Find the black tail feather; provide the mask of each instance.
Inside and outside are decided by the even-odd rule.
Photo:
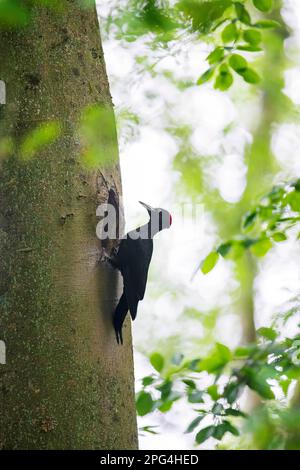
[[[117,343],[119,344],[123,344],[122,327],[126,316],[128,311],[128,306],[126,297],[124,291],[115,310],[113,321],[113,323],[116,335]]]

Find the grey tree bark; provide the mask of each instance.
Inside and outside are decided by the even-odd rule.
[[[75,1],[60,0],[64,9],[57,14],[43,7],[33,7],[31,24],[19,31],[0,31],[0,79],[6,82],[7,104],[1,107],[1,137],[11,135],[17,144],[36,126],[54,119],[61,123],[62,133],[57,141],[39,151],[31,160],[23,161],[17,150],[0,162],[0,339],[6,341],[7,363],[0,366],[0,398],[1,408],[0,449],[136,449],[137,443],[133,364],[130,325],[125,326],[125,344],[122,348],[116,344],[111,318],[114,307],[117,303],[119,275],[98,263],[101,246],[96,237],[96,206],[107,199],[110,188],[118,195],[121,191],[119,166],[89,170],[82,166],[77,126],[81,111],[85,105],[99,104],[112,108],[95,6],[83,11]],[[117,139],[114,131],[114,153],[117,161]]]

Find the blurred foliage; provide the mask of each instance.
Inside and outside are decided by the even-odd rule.
[[[164,0],[127,0],[125,9],[122,1],[119,7],[113,9],[107,21],[108,31],[113,31],[117,38],[131,42],[143,36],[148,36],[153,48],[164,47],[169,43],[177,41],[183,31],[188,32],[195,39],[212,40],[218,43],[217,45],[207,57],[209,67],[199,78],[197,82],[199,86],[215,77],[214,88],[224,91],[230,88],[234,81],[234,73],[240,76],[249,84],[259,84],[260,76],[249,64],[247,59],[241,53],[253,53],[255,59],[257,53],[263,51],[263,30],[282,27],[281,23],[265,16],[271,13],[274,5],[272,0],[182,0],[175,2]],[[258,12],[261,16],[257,19]]]
[[[250,250],[252,254],[258,257],[264,257],[275,243],[280,243],[288,240],[290,231],[293,228],[299,226],[300,218],[300,179],[293,182],[274,186],[270,192],[263,197],[255,207],[244,215],[241,225],[242,232],[239,237],[225,242],[221,244],[204,259],[201,264],[201,270],[205,274],[212,270],[216,264],[220,255],[224,258],[236,260],[244,254],[245,250]],[[297,236],[300,238],[300,231]]]
[[[118,157],[116,146],[116,133],[114,115],[112,109],[101,105],[92,105],[87,107],[82,111],[81,122],[79,128],[79,132],[82,149],[81,156],[82,164],[88,168],[96,168],[114,165],[117,161]]]
[[[300,376],[300,334],[280,339],[280,329],[278,325],[273,328],[267,327],[260,328],[257,332],[259,338],[257,343],[248,344],[231,350],[218,342],[205,358],[185,359],[183,354],[176,353],[170,361],[166,361],[162,353],[155,352],[149,358],[155,370],[153,374],[143,378],[141,390],[137,395],[137,413],[142,416],[159,411],[166,414],[178,400],[185,400],[195,412],[195,417],[187,426],[186,433],[195,433],[195,442],[199,445],[211,437],[220,442],[227,433],[239,437],[241,431],[248,433],[253,447],[260,449],[279,448],[277,449],[292,448],[300,449],[300,440],[295,438],[300,434],[299,410],[294,414],[293,410],[280,405],[271,417],[269,403],[275,408],[275,394],[281,393],[284,397],[288,395],[290,388]],[[263,404],[256,411],[255,416],[249,416],[240,407],[239,398],[248,387],[260,396]]]
[[[60,123],[53,121],[51,122],[47,122],[40,125],[27,134],[21,143],[19,149],[20,155],[23,160],[30,160],[35,156],[41,151],[43,147],[48,146],[60,137],[61,130]]]

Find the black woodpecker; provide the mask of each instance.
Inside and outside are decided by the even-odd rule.
[[[138,303],[144,298],[148,274],[148,271],[152,256],[153,250],[153,238],[155,234],[162,230],[171,226],[172,222],[171,214],[166,210],[159,208],[153,208],[146,204],[140,201],[143,206],[148,211],[150,218],[148,223],[126,234],[121,240],[117,254],[116,253],[110,263],[122,273],[124,286],[122,295],[114,313],[113,322],[114,327],[118,344],[123,344],[122,326],[129,309],[132,320],[136,319]]]

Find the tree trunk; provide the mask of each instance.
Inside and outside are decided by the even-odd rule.
[[[80,143],[76,129],[82,107],[97,103],[112,108],[95,7],[83,10],[73,1],[61,0],[64,10],[57,14],[43,7],[33,7],[30,26],[23,30],[0,32],[0,79],[6,83],[6,104],[1,111],[1,135],[12,135],[16,143],[38,125],[56,119],[61,123],[62,133],[57,141],[39,151],[34,157],[26,161],[16,152],[1,162],[0,187],[0,339],[6,343],[6,365],[0,365],[0,384],[1,412],[0,449],[135,449],[137,445],[132,349],[130,325],[126,323],[124,347],[117,346],[112,325],[112,313],[118,297],[119,275],[98,262],[101,245],[96,236],[96,206],[107,199],[110,188],[118,195],[121,190],[119,166],[89,170],[81,166]],[[117,143],[114,131],[114,150],[117,161]]]

